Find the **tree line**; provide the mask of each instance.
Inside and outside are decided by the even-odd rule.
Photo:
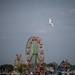
[[[5,65],[0,65],[0,72],[5,72],[3,71],[10,72],[14,70],[14,66],[10,64],[3,64]]]

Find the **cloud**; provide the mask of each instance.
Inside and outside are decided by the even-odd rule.
[[[75,9],[71,9],[70,12],[71,13],[75,13]]]
[[[44,29],[37,31],[37,33],[47,33],[49,31],[47,30]]]
[[[14,38],[12,36],[8,35],[6,36],[0,36],[0,40],[4,40]]]
[[[4,36],[0,37],[1,40],[9,39],[9,37],[7,36]]]
[[[61,15],[62,15],[66,14],[63,12],[58,13]]]

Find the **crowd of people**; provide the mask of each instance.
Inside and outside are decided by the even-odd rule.
[[[23,75],[75,75],[75,71],[71,72],[62,71],[60,72],[53,71],[45,69],[46,70],[31,70],[27,72],[22,74]]]
[[[1,72],[0,70],[0,75],[75,75],[75,71],[71,72],[61,71],[63,72],[57,72],[52,69],[48,68],[50,69],[46,68],[44,69],[40,68],[42,69],[38,68],[34,69],[30,68],[30,69],[24,71],[24,72],[15,71],[9,72],[3,71]]]
[[[4,69],[0,70],[0,75],[75,75],[75,71],[69,71],[65,69],[61,71],[57,71],[52,68],[54,67],[47,68],[49,67],[43,67],[41,64],[39,67],[33,68],[29,67],[31,68],[27,68],[24,66],[22,67],[22,71],[21,72],[17,69],[19,68],[14,68],[14,70],[12,71],[7,70],[9,69],[2,70]]]

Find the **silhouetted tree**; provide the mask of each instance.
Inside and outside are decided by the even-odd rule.
[[[58,67],[58,64],[55,62],[51,63],[55,66],[55,71]]]
[[[2,70],[5,71],[9,71],[9,72],[13,70],[14,69],[13,65],[9,64],[3,64],[5,65],[1,65],[0,68],[1,72]]]

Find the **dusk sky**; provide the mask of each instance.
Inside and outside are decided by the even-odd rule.
[[[25,53],[26,45],[26,44],[28,40],[31,36],[37,36],[42,39],[41,40],[44,46],[45,58],[45,62],[48,63],[54,62],[54,61],[60,64],[62,60],[64,60],[66,57],[71,64],[75,64],[75,0],[0,0],[0,65],[5,64],[14,64],[14,61],[16,57],[16,54],[22,54],[22,60],[26,61]],[[53,23],[54,23],[54,27],[50,26],[48,22],[49,18],[51,18]]]

